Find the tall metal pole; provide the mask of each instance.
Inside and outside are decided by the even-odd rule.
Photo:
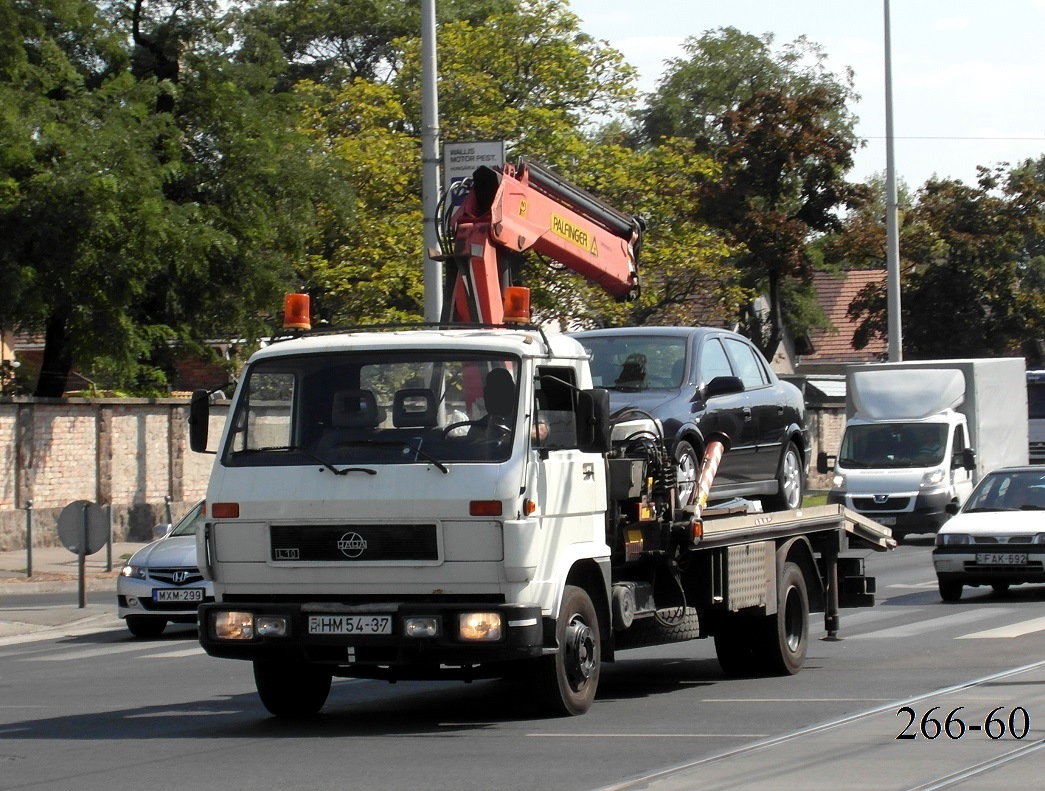
[[[439,262],[432,260],[428,251],[438,249],[439,239],[435,211],[441,193],[439,164],[439,125],[437,79],[436,28],[435,0],[422,0],[421,8],[422,18],[422,67],[422,202],[424,257],[424,312],[426,321],[435,322],[439,320],[442,312],[442,271]]]
[[[902,361],[902,334],[900,308],[900,287],[898,209],[893,138],[892,81],[890,14],[890,0],[884,0],[885,64],[886,138],[886,197],[887,271],[888,360],[892,362]]]

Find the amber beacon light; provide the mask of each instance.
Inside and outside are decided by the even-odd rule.
[[[298,329],[307,330],[311,329],[310,310],[310,298],[308,294],[298,293],[290,293],[285,296],[284,320],[283,325],[284,329]]]
[[[508,286],[505,292],[504,301],[504,323],[530,323],[530,290],[524,287],[514,286]]]

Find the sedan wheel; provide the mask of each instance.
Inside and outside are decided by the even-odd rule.
[[[688,441],[682,440],[677,443],[674,453],[676,464],[677,507],[682,508],[690,504],[696,492],[699,467],[696,451]]]
[[[766,499],[770,510],[777,511],[795,510],[801,506],[803,498],[803,472],[801,460],[797,448],[793,443],[789,442],[779,466],[777,479],[778,483],[778,494]]]

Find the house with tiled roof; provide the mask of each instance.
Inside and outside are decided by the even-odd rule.
[[[887,356],[887,345],[884,339],[874,338],[862,349],[856,350],[852,340],[859,324],[847,315],[849,306],[863,288],[872,283],[885,283],[887,272],[883,269],[871,270],[853,270],[836,275],[831,273],[821,272],[814,275],[814,283],[821,306],[829,322],[829,327],[812,330],[808,333],[808,348],[796,360],[795,373],[807,375],[820,374],[841,374],[848,364],[883,361]]]

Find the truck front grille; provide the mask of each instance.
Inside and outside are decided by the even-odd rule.
[[[270,527],[271,560],[275,562],[289,562],[312,561],[364,563],[378,561],[438,561],[437,527],[433,524],[355,524],[351,525],[276,525]]]

